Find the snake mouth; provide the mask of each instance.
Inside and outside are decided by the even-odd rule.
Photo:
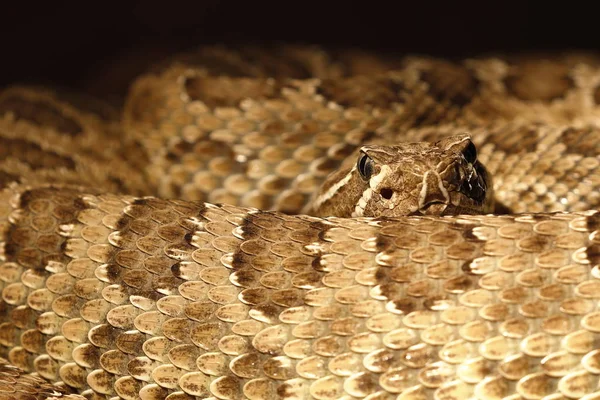
[[[463,214],[464,215],[475,215],[483,213],[480,206],[470,198],[470,204],[464,204],[466,202],[461,202],[462,204],[454,204],[450,202],[440,201],[431,202],[424,207],[422,207],[409,214],[411,216],[451,216]]]

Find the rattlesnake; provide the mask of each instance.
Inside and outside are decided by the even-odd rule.
[[[600,201],[600,62],[597,56],[584,54],[476,57],[458,61],[416,55],[393,59],[354,50],[329,52],[308,46],[286,46],[274,49],[209,47],[158,64],[133,82],[121,113],[94,99],[46,87],[16,85],[0,91],[0,283],[2,287],[0,345],[0,398],[14,399],[77,398],[122,399],[310,399],[529,399],[598,398],[600,369],[599,323]],[[369,154],[367,146],[410,145],[414,156],[389,169],[401,180],[386,181],[380,160],[359,158]],[[422,215],[454,210],[440,204],[452,197],[454,192],[477,200],[458,215]],[[314,211],[315,192],[328,197],[341,188],[353,188],[335,200],[344,205]],[[461,162],[450,175],[421,169],[453,157]],[[443,143],[450,138],[461,147],[452,153]],[[435,156],[424,149],[441,140]],[[394,198],[410,194],[412,201],[392,203]],[[362,181],[348,176],[350,170],[364,175]],[[372,201],[385,206],[366,207]]]

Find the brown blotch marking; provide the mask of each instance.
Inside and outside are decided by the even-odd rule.
[[[276,391],[279,398],[284,399],[291,398],[295,396],[295,393],[291,384],[287,383],[284,383],[279,386],[278,386]]]
[[[394,103],[404,104],[406,100],[406,88],[403,82],[391,78],[387,76],[370,77],[362,76],[357,76],[341,80],[337,79],[324,79],[317,88],[317,94],[322,95],[326,100],[335,102],[343,107],[359,107],[367,105],[387,109]]]
[[[245,240],[249,240],[254,239],[260,237],[260,232],[261,234],[262,229],[253,223],[254,215],[249,215],[244,218],[241,227],[243,232],[243,236]]]
[[[7,259],[10,260],[14,260],[15,257],[19,248],[19,246],[15,243],[10,241],[6,241],[4,245],[4,253]],[[11,227],[11,228],[5,237],[9,237],[13,234],[11,233],[14,228]]]
[[[417,305],[414,300],[411,299],[407,297],[399,299],[393,301],[395,308],[403,312],[404,315],[407,315],[416,309]]]
[[[472,279],[466,275],[462,275],[451,279],[447,280],[444,285],[444,291],[449,292],[456,294],[457,293],[464,293],[470,290],[474,289],[475,285],[476,279]]]
[[[283,307],[270,303],[262,303],[264,304],[257,305],[253,307],[253,310],[259,312],[263,315],[269,320],[273,323],[278,320],[280,314],[283,309]]]
[[[157,300],[164,296],[156,290],[163,288],[177,287],[183,280],[179,278],[180,273],[179,266],[176,259],[170,258],[172,264],[162,269],[156,268],[157,272],[167,271],[167,276],[157,276],[147,271],[148,267],[150,270],[156,264],[148,264],[145,269],[131,270],[123,268],[117,264],[117,256],[122,249],[114,248],[109,256],[106,268],[108,278],[111,283],[123,284],[127,289],[129,295],[134,295],[146,297],[152,300]],[[137,198],[132,203],[133,206],[143,207],[162,208],[166,205],[165,200],[149,198]],[[132,234],[131,223],[132,217],[126,214],[122,213],[116,224],[125,236]],[[193,235],[191,231],[183,235],[184,248],[190,246]],[[200,206],[200,212],[193,211],[196,215],[189,216],[198,216],[205,209],[204,206]],[[149,262],[149,257],[145,260]]]
[[[550,242],[550,240],[544,237],[537,235],[531,236],[524,238],[519,241],[519,247],[526,251],[536,252],[540,252],[545,249]]]
[[[463,107],[470,103],[477,94],[479,90],[479,82],[473,74],[465,67],[451,62],[443,61],[435,61],[433,67],[421,73],[421,79],[428,84],[430,94],[439,103],[449,102],[459,107]]]
[[[586,258],[590,261],[590,265],[593,266],[600,264],[600,245],[598,244],[594,244],[586,248]]]
[[[399,298],[403,295],[404,291],[404,287],[403,283],[386,281],[384,280],[379,286],[380,294],[388,300],[394,300]]]
[[[498,151],[502,151],[508,154],[519,154],[535,152],[539,143],[539,135],[540,125],[534,122],[533,124],[519,125],[514,129],[506,129],[503,135],[491,135],[487,143],[493,144]]]
[[[80,194],[73,190],[48,188],[26,190],[20,195],[18,208],[28,210],[30,204],[37,199],[52,199],[55,207],[52,213],[58,219],[57,224],[62,224],[69,223],[76,219],[77,212],[88,208],[80,199]],[[60,254],[52,255],[49,259],[47,254],[39,254],[43,257],[32,258],[20,250],[20,246],[9,240],[5,243],[4,250],[8,260],[18,259],[25,257],[36,264],[29,266],[37,270],[45,271],[45,264],[41,261],[54,261],[61,262],[66,264],[70,259],[64,255],[64,251],[66,244],[66,239],[55,234],[57,241],[61,244],[55,243],[60,250]],[[11,224],[6,234],[6,238],[11,238],[15,232],[20,228],[19,224],[15,225]]]
[[[17,183],[21,182],[21,178],[17,175],[11,174],[7,172],[3,171],[0,171],[0,189],[7,187],[10,183],[14,182],[18,182]]]
[[[596,105],[600,105],[600,86],[598,86],[594,89],[593,98]]]
[[[316,222],[312,222],[308,225],[310,229],[317,233],[317,237],[319,241],[325,241],[325,236],[327,232],[331,226],[319,221],[314,221]]]
[[[186,281],[184,280],[172,275],[168,276],[153,277],[151,287],[155,293],[157,293],[159,299],[163,295],[159,295],[159,290],[163,290],[167,291],[180,286],[180,285]]]
[[[246,268],[237,270],[235,275],[237,280],[237,284],[242,287],[247,288],[255,286],[258,281],[259,277],[257,276],[258,272],[254,268],[250,267],[246,263]]]
[[[327,266],[321,265],[322,257],[321,255],[318,255],[312,260],[311,265],[311,266],[314,271],[321,272],[328,272],[327,270]]]
[[[194,234],[194,232],[189,232],[185,234],[184,237],[183,236],[185,242],[191,245],[193,240]]]
[[[136,87],[131,93],[129,101],[129,113],[134,121],[144,120],[153,126],[159,123],[162,117],[159,111],[164,107],[164,99],[161,97],[162,91],[157,91],[155,87],[148,85],[141,87]]]
[[[360,146],[369,142],[369,141],[377,136],[377,132],[373,130],[365,130],[367,131],[362,131],[360,135],[355,137],[356,141],[355,143],[353,138],[353,143],[348,143],[348,145],[354,146],[353,149],[354,150],[359,146]],[[353,152],[349,152],[346,156],[350,155]]]
[[[114,121],[118,120],[120,115],[118,110],[109,103],[84,93],[80,93],[76,91],[68,90],[64,87],[58,88],[52,92],[53,97],[54,97],[60,101],[67,103],[74,108],[91,113],[99,117],[105,121]]]
[[[429,310],[437,310],[444,306],[447,303],[452,301],[450,297],[445,295],[434,295],[436,296],[431,296],[424,299],[423,303],[423,307]]]
[[[150,162],[149,155],[145,147],[139,139],[131,139],[126,141],[122,141],[121,145],[117,151],[115,158],[119,158],[126,159],[129,165],[136,169],[140,171],[146,168],[146,167]]]
[[[130,190],[128,184],[123,180],[119,177],[111,175],[107,177],[107,181],[113,184],[117,193],[128,193]]]
[[[403,292],[402,285],[393,279],[390,275],[392,271],[392,268],[386,267],[379,267],[375,273],[375,281],[379,288],[380,294],[388,300],[397,301],[398,295]]]
[[[288,178],[278,177],[275,179],[271,180],[266,183],[262,185],[262,189],[272,193],[272,194],[276,194],[282,191],[286,188],[290,186],[289,184],[291,180],[291,179]]]
[[[28,307],[22,308],[16,308],[12,310],[11,314],[11,318],[13,322],[17,327],[21,329],[25,329],[29,326],[38,324],[36,320],[38,316],[37,312],[32,309]],[[0,315],[8,315],[8,310],[5,302],[0,302]]]
[[[332,61],[340,68],[342,76],[371,75],[388,71],[391,69],[401,69],[403,58],[397,54],[393,54],[390,52],[384,52],[385,56],[381,58],[381,54],[376,55],[365,51],[359,50],[337,49],[332,48],[327,52]]]
[[[80,135],[84,129],[74,120],[64,115],[47,102],[24,99],[13,95],[0,99],[0,115],[12,112],[17,119],[24,119],[34,123],[39,126],[44,127],[51,127],[61,133],[65,133],[73,137]]]
[[[175,263],[175,264],[171,266],[171,271],[173,275],[174,276],[178,278],[182,279],[181,268],[181,263]]]
[[[336,170],[340,166],[341,162],[340,160],[336,160],[331,158],[326,158],[316,163],[315,164],[315,169],[319,176],[325,176],[331,173]],[[347,172],[350,170],[346,170],[346,174]]]
[[[78,196],[74,198],[73,203],[77,210],[83,210],[89,208],[86,204],[84,200],[79,196]]]
[[[550,102],[557,99],[564,98],[569,90],[576,86],[573,80],[569,75],[569,71],[568,67],[555,64],[546,63],[543,61],[527,63],[519,68],[509,73],[504,80],[505,87],[508,93],[521,100],[528,101],[533,101]]]
[[[373,130],[370,130],[365,132],[359,144],[363,143],[367,143],[378,136],[378,134],[377,132]]]
[[[254,220],[260,224],[260,215],[248,214],[242,218],[242,223],[239,227],[243,233],[243,238],[244,242],[252,240],[258,241],[265,244],[265,240],[260,237],[260,232],[264,229],[261,227],[254,223]],[[232,266],[234,271],[241,270],[249,265],[252,265],[252,260],[257,256],[250,255],[243,252],[239,245],[232,257]]]
[[[461,269],[464,273],[472,275],[475,275],[473,271],[473,269],[471,265],[473,263],[474,259],[471,259],[466,261],[462,264]]]
[[[543,214],[529,214],[528,217],[531,221],[538,222],[542,222],[548,220],[548,216]]]
[[[597,157],[600,152],[600,129],[593,127],[577,128],[573,127],[569,127],[562,132],[560,139],[567,147],[566,152],[568,153],[579,154],[585,157]]]
[[[107,272],[107,276],[108,278],[110,283],[114,283],[120,280],[121,267],[116,264],[112,263],[107,265],[105,269]]]
[[[123,230],[129,226],[131,222],[132,218],[126,215],[122,214],[121,213],[121,218],[119,218],[115,224],[115,230]]]
[[[586,228],[591,232],[595,231],[599,229],[600,229],[600,212],[597,212],[592,215],[587,217],[586,220]]]
[[[472,242],[484,243],[485,241],[477,237],[474,232],[474,229],[477,228],[477,225],[470,226],[466,226],[461,224],[455,223],[451,223],[449,227],[450,229],[454,229],[459,228],[457,229],[462,230],[462,235],[465,240]],[[470,262],[473,260],[469,261]]]
[[[386,250],[390,248],[390,247],[393,243],[393,239],[385,236],[383,235],[378,234],[376,237],[375,244],[375,248],[377,252],[381,252]]]
[[[316,235],[315,235],[318,240],[322,242],[326,242],[325,237],[328,231],[331,227],[331,226],[322,222],[318,221],[313,221],[315,222],[312,222],[308,225],[309,229],[316,233]]]
[[[171,162],[174,163],[180,162],[183,155],[190,152],[194,149],[194,143],[189,143],[185,141],[179,141],[174,145],[169,147],[169,150],[165,156],[166,159]]]
[[[177,61],[185,63],[186,66],[193,67],[199,67],[207,71],[212,75],[224,75],[232,77],[247,77],[252,75],[248,73],[248,68],[241,64],[236,57],[235,61],[234,61],[227,57],[223,57],[221,53],[201,52],[191,52],[187,54],[182,54],[177,56]],[[173,60],[172,59],[168,59],[163,62],[156,64],[152,69],[153,72],[158,73],[162,72],[172,64]]]
[[[5,159],[9,157],[16,157],[28,165],[34,170],[44,168],[52,169],[61,168],[66,168],[70,170],[75,170],[75,162],[70,158],[59,155],[57,153],[43,149],[39,144],[23,139],[14,139],[0,138],[0,159]]]
[[[234,271],[240,270],[246,267],[251,264],[255,256],[251,255],[245,253],[240,250],[235,252],[232,258],[231,264]]]
[[[225,49],[221,51],[195,51],[185,54],[176,56],[177,61],[182,62],[187,66],[200,68],[215,76],[227,76],[236,78],[265,76],[278,78],[287,77],[298,79],[308,79],[314,75],[309,64],[293,56],[277,47],[267,46],[268,48],[247,47],[236,49]],[[154,73],[158,73],[166,69],[173,60],[167,60],[151,69]]]
[[[375,274],[375,279],[378,284],[384,283],[389,281],[388,276],[387,269],[381,267],[379,268],[378,268]]]
[[[192,101],[201,101],[212,109],[220,107],[236,107],[242,100],[247,98],[260,99],[275,99],[280,97],[280,91],[285,82],[276,81],[273,85],[266,79],[252,79],[221,77],[188,77],[185,81],[184,86],[186,93]]]
[[[253,47],[236,50],[237,54],[242,57],[245,62],[254,65],[258,65],[266,74],[266,76],[279,77],[290,77],[296,79],[308,79],[314,76],[314,72],[310,68],[310,63],[306,63],[306,60],[298,59],[286,52],[275,46],[266,45],[268,46],[259,48]],[[222,74],[219,69],[219,73]]]

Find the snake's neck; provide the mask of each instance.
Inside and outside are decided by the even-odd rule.
[[[310,215],[314,215],[319,217],[336,216],[362,216],[357,214],[357,209],[360,215],[360,203],[365,191],[369,187],[360,176],[355,166],[342,168],[332,174],[323,184],[318,192],[308,205],[307,211]]]

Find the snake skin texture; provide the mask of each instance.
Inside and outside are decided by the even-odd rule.
[[[0,399],[171,399],[366,399],[372,400],[537,399],[600,399],[600,127],[600,59],[594,55],[580,54],[485,57],[454,61],[418,56],[394,59],[363,52],[288,46],[274,49],[213,47],[200,49],[157,65],[133,82],[122,111],[86,96],[41,87],[15,86],[0,90]],[[434,140],[459,133],[469,133],[493,181],[497,210],[485,215],[372,217],[315,217],[308,212],[313,194],[361,145]]]

